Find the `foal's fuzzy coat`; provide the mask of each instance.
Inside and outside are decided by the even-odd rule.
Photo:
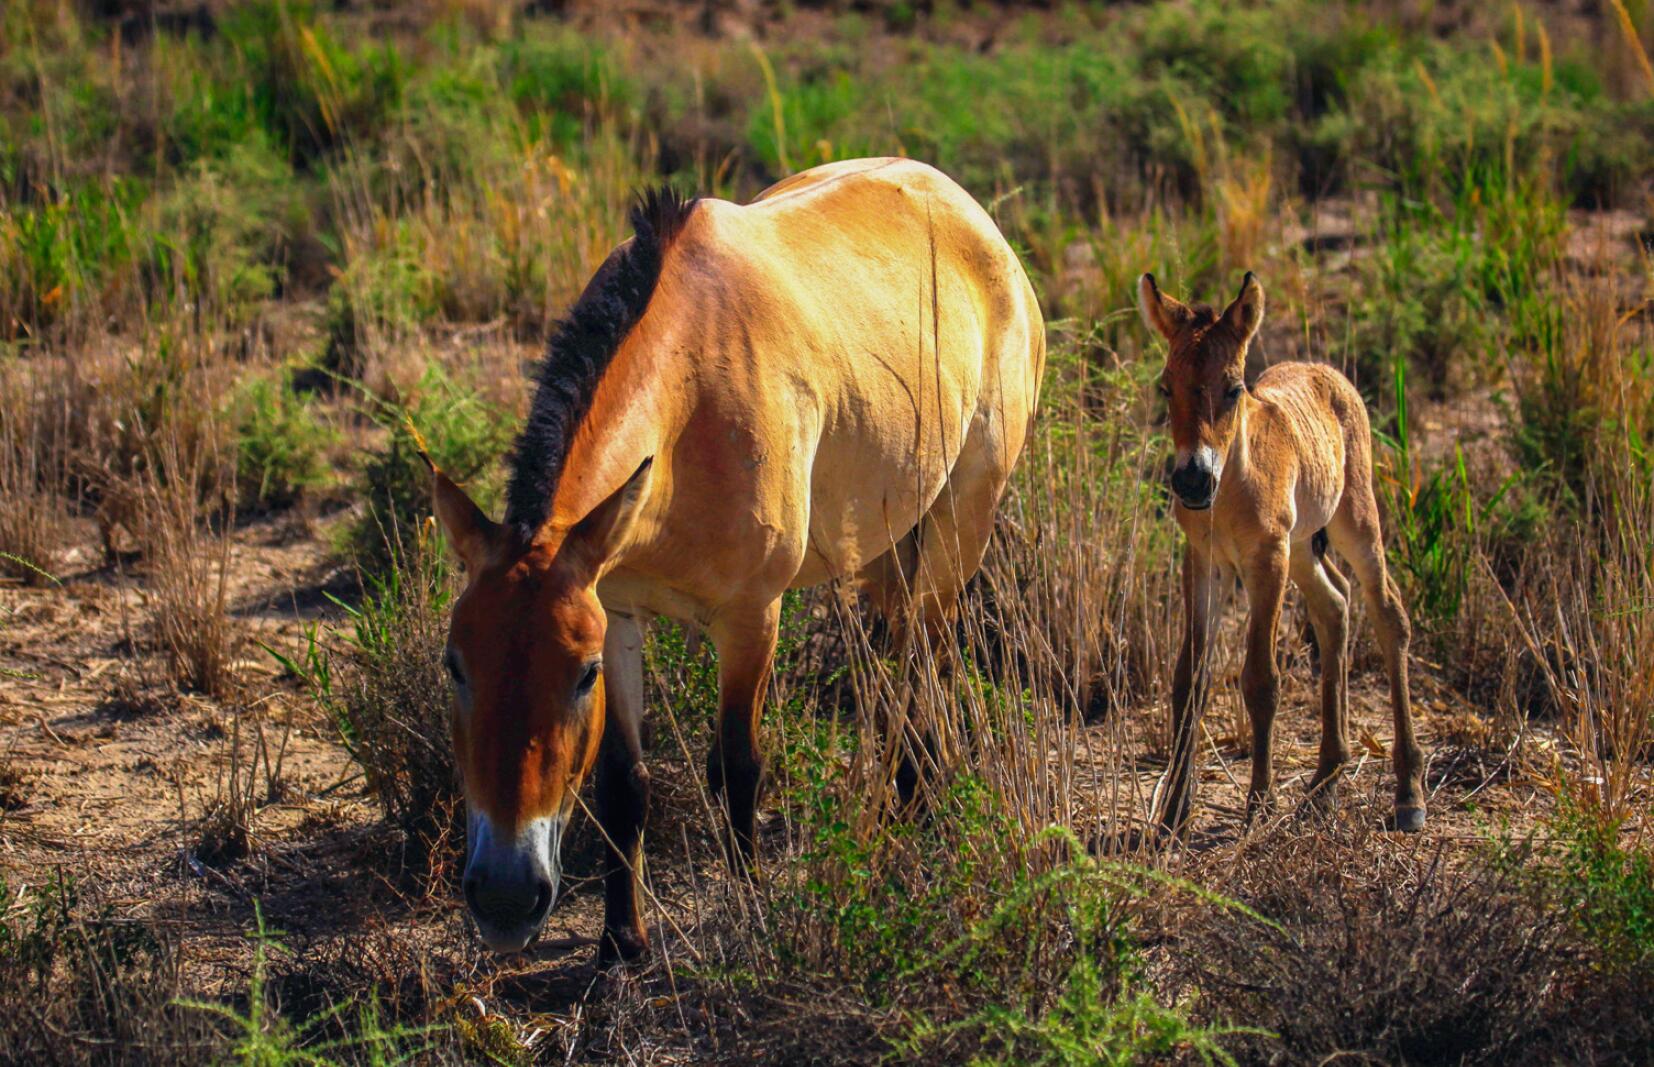
[[[1242,690],[1253,732],[1253,770],[1248,799],[1249,814],[1268,796],[1272,783],[1272,727],[1279,699],[1276,637],[1287,580],[1291,577],[1303,594],[1319,645],[1322,680],[1322,742],[1311,792],[1326,797],[1350,754],[1347,739],[1348,583],[1324,554],[1328,544],[1349,562],[1361,584],[1387,662],[1395,733],[1396,828],[1416,832],[1425,824],[1421,752],[1414,736],[1407,678],[1409,620],[1386,566],[1371,464],[1371,433],[1364,403],[1349,380],[1322,364],[1288,363],[1269,368],[1249,390],[1243,380],[1247,349],[1264,316],[1264,292],[1249,272],[1237,297],[1220,315],[1207,305],[1188,306],[1162,294],[1151,275],[1141,276],[1140,309],[1145,322],[1170,344],[1160,387],[1168,402],[1176,462],[1172,478],[1176,517],[1188,540],[1184,566],[1185,632],[1174,674],[1172,700],[1173,746],[1169,768],[1157,791],[1155,819],[1161,831],[1181,832],[1190,816],[1199,721],[1207,693],[1209,640],[1226,594],[1238,574],[1250,604]]]

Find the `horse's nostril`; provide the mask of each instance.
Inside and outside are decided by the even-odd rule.
[[[552,906],[555,890],[552,884],[547,880],[541,880],[539,886],[533,910],[531,914],[532,919],[537,921],[545,916]]]

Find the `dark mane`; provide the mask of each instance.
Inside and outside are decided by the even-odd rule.
[[[629,214],[636,237],[607,258],[565,317],[552,330],[546,355],[534,372],[537,386],[529,414],[512,451],[505,520],[529,537],[548,521],[560,476],[576,431],[590,407],[596,388],[618,347],[645,312],[659,278],[664,253],[690,216],[697,202],[663,186],[639,195]]]
[[[1195,303],[1188,306],[1192,314],[1190,326],[1195,329],[1206,329],[1216,323],[1219,317],[1219,313],[1212,305],[1204,303]]]

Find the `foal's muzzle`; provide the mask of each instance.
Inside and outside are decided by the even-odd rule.
[[[1206,457],[1198,453],[1179,463],[1173,471],[1170,481],[1171,487],[1184,507],[1191,510],[1204,510],[1212,506],[1218,487],[1218,471],[1215,466],[1205,461]]]
[[[555,901],[559,879],[559,851],[562,823],[558,820],[544,818],[531,821],[516,836],[502,839],[486,816],[473,815],[469,822],[469,850],[463,881],[464,897],[484,943],[494,952],[520,952],[534,940]]]

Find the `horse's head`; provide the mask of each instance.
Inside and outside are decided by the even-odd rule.
[[[468,583],[453,607],[446,658],[454,693],[452,735],[468,811],[468,845],[463,883],[465,897],[485,942],[495,951],[521,951],[537,933],[558,894],[560,840],[584,778],[595,761],[605,721],[601,661],[607,619],[596,594],[596,583],[623,545],[650,473],[647,460],[625,484],[572,527],[532,535],[488,519],[463,491],[439,471],[435,473],[435,511],[466,570]]]
[[[1161,293],[1152,275],[1144,273],[1139,282],[1139,307],[1146,325],[1162,334],[1170,346],[1159,388],[1167,400],[1176,459],[1170,484],[1185,508],[1199,511],[1211,506],[1216,496],[1225,456],[1240,425],[1246,387],[1244,373],[1248,345],[1263,320],[1264,291],[1249,271],[1236,298],[1220,315],[1207,305],[1189,306]]]

